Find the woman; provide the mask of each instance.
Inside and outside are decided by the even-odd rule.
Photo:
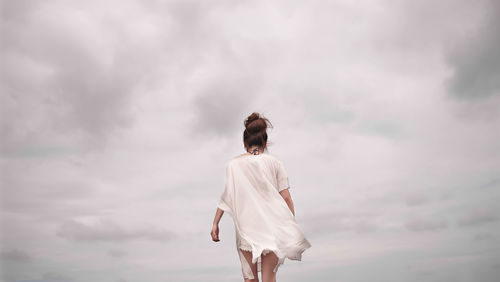
[[[219,201],[211,232],[212,240],[216,242],[220,241],[218,223],[226,210],[232,216],[236,232],[236,245],[241,264],[244,281],[258,281],[258,272],[261,272],[263,282],[276,282],[276,273],[280,265],[284,263],[285,258],[301,261],[301,254],[311,246],[296,221],[293,202],[290,194],[287,174],[283,164],[277,157],[267,153],[267,131],[269,120],[254,112],[243,122],[246,128],[243,134],[244,145],[247,152],[232,158],[226,164],[226,172],[225,187]]]

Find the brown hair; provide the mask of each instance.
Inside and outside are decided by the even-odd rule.
[[[244,122],[245,128],[243,135],[244,144],[248,148],[254,145],[260,146],[265,149],[267,148],[267,140],[268,138],[266,130],[270,127],[273,127],[269,120],[258,113],[254,112],[249,116],[248,116]]]

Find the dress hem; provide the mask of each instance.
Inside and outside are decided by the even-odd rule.
[[[312,246],[308,240],[305,238],[293,244],[291,244],[283,248],[265,248],[261,250],[259,255],[252,258],[252,264],[257,263],[257,273],[261,271],[261,255],[265,255],[273,251],[278,258],[278,262],[273,270],[276,274],[280,266],[284,264],[286,258],[292,260],[301,261],[303,252]],[[238,244],[238,251],[242,263],[245,264],[242,269],[242,274],[245,279],[255,279],[252,272],[247,260],[243,255],[241,251],[249,251],[253,253],[253,248],[249,246]],[[255,258],[255,263],[253,260]]]

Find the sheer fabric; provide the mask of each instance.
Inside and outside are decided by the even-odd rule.
[[[257,263],[259,273],[261,270],[261,254],[265,255],[272,251],[278,258],[278,262],[273,271],[277,273],[278,267],[284,263],[285,258],[301,261],[302,253],[312,245],[305,237],[293,214],[279,192],[290,188],[287,173],[281,160],[273,155],[266,153],[262,153],[257,155],[245,154],[233,158],[226,163],[226,169],[225,186],[217,207],[229,213],[233,219],[236,232],[236,246],[241,263],[242,273],[245,278],[254,279],[251,269],[243,254],[241,249],[252,251],[252,263]]]

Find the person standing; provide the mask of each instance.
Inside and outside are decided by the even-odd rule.
[[[295,219],[295,212],[290,190],[287,172],[282,161],[267,150],[267,128],[271,125],[268,119],[254,112],[244,120],[243,141],[246,153],[231,158],[225,165],[226,174],[224,191],[220,197],[210,234],[214,242],[220,241],[218,224],[224,212],[229,212],[234,222],[236,238],[236,245],[241,264],[241,269],[245,282],[254,282],[259,281],[257,272],[261,272],[262,282],[275,282],[277,269],[284,263],[285,258],[301,261],[303,252],[312,246],[305,236]]]

